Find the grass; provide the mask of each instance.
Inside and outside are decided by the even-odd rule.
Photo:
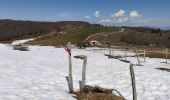
[[[112,93],[112,91],[113,89],[104,88],[99,86],[93,86],[85,85],[82,90],[83,91],[73,92],[74,96],[75,95],[74,97],[78,100],[125,100],[124,98],[116,95]]]
[[[125,29],[125,31],[124,32],[120,32],[120,29],[115,29],[114,31],[108,32],[100,32],[99,34],[95,35],[96,40],[97,40],[101,43],[103,44],[107,42],[109,42],[114,45],[124,45],[124,42],[121,41],[121,37],[125,35],[130,32],[131,32],[135,31],[130,29]]]
[[[73,93],[77,96],[75,98],[78,100],[126,100],[122,97],[117,96],[113,94],[97,93],[88,93],[78,92]]]
[[[70,32],[69,32],[65,34],[59,34],[56,36],[49,34],[43,35],[38,39],[35,41],[31,43],[34,45],[54,45],[52,46],[62,45],[66,44],[68,41],[72,43],[72,44],[76,44],[82,41],[83,41],[89,36],[93,34],[99,33],[102,32],[116,32],[117,30],[118,29],[103,27],[89,27],[87,28],[86,28]]]
[[[148,53],[144,56],[151,58],[164,58],[165,60],[166,56],[167,55],[160,53]],[[170,55],[169,54],[167,58],[170,59]],[[143,54],[138,55],[141,56],[143,57]]]
[[[145,55],[147,56],[145,57],[156,58],[166,58],[166,55],[165,54],[157,53],[150,53]],[[168,58],[170,58],[169,56]]]

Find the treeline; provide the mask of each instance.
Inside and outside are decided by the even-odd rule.
[[[170,31],[164,31],[160,29],[149,28],[141,27],[130,27],[130,29],[136,30],[136,31],[128,33],[125,35],[121,37],[121,41],[128,43],[139,45],[146,45],[153,46],[166,47],[170,47]]]
[[[28,21],[12,20],[0,20],[0,41],[10,40],[15,39],[23,38],[27,36],[37,36],[43,34],[47,34],[51,32],[57,32],[55,33],[62,31],[73,30],[89,26],[89,23],[80,21],[69,21],[53,22],[44,22]]]
[[[134,30],[138,32],[143,32],[156,33],[162,33],[164,31],[159,28],[155,28],[143,27],[132,27],[126,26],[122,26],[122,28],[124,28]]]

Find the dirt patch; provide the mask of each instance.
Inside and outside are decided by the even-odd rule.
[[[113,94],[98,93],[88,93],[78,92],[73,93],[77,96],[75,98],[78,100],[125,100],[123,97],[117,96]]]
[[[123,57],[120,56],[115,56],[107,54],[103,54],[109,58],[111,58],[118,59]]]
[[[74,97],[79,100],[125,100],[123,97],[119,96],[116,95],[112,93],[112,91],[113,89],[102,88],[102,87],[97,86],[93,86],[85,85],[82,90],[82,91],[72,93],[75,95]]]

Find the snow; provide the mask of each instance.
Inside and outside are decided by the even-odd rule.
[[[57,48],[49,46],[29,46],[30,51],[22,51],[12,50],[12,47],[5,44],[0,44],[0,100],[76,100],[68,92],[68,88],[67,83],[65,78],[68,74],[68,55],[66,51],[62,48]],[[87,66],[87,80],[86,84],[91,85],[97,85],[108,88],[113,88],[117,90],[128,100],[132,100],[132,96],[131,81],[129,70],[129,64],[120,61],[116,59],[109,59],[103,54],[109,52],[94,52],[89,49],[82,50],[74,48],[72,51],[72,56],[79,55],[85,55],[88,57]],[[165,59],[151,58],[146,58],[146,62],[140,62],[144,66],[134,66],[135,73],[136,77],[136,84],[137,88],[138,100],[170,100],[170,72],[163,71],[155,69],[159,67],[170,68],[170,64],[160,63],[166,60]],[[72,58],[73,70],[73,79],[75,91],[79,89],[79,85],[78,81],[81,80],[81,73],[83,61],[79,59]],[[134,57],[127,57],[127,60],[130,60],[133,64],[137,63],[137,59]],[[122,55],[125,53],[121,51],[115,51],[114,53],[117,55],[121,54]],[[129,52],[127,54],[133,55],[133,53]],[[143,61],[143,57],[139,60]]]
[[[11,43],[11,45],[17,45],[22,44],[35,40],[35,38],[31,39],[27,39],[21,40],[17,40]]]

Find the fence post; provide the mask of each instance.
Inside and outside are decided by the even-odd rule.
[[[166,48],[166,63],[168,63],[168,48]]]
[[[71,50],[69,54],[68,52],[69,65],[69,80],[70,92],[74,92],[73,86],[73,82],[72,71],[72,67],[71,54]],[[72,50],[71,49],[71,42],[69,42],[68,45],[68,49]]]
[[[83,61],[82,74],[82,80],[80,82],[79,80],[80,90],[81,92],[84,86],[85,86],[86,80],[86,70],[87,60],[87,56],[83,55],[78,55],[73,57],[75,58],[84,60]]]
[[[144,56],[143,54],[144,58],[144,62],[146,62],[146,58],[145,60],[146,54],[146,50],[144,50]]]
[[[138,65],[141,65],[140,62],[137,50],[136,49],[136,54],[138,62]]]
[[[133,66],[133,64],[130,64],[130,72],[132,85],[133,95],[133,100],[137,100],[137,94],[136,89],[135,76]]]
[[[87,56],[83,56],[84,59],[82,71],[82,87],[84,87],[86,80],[86,70],[87,60]]]
[[[126,57],[127,55],[126,48],[124,49],[125,53],[125,60],[127,60]]]
[[[81,93],[83,89],[82,82],[82,81],[79,81],[79,85],[80,91]]]
[[[109,48],[109,58],[111,58],[111,48]]]

